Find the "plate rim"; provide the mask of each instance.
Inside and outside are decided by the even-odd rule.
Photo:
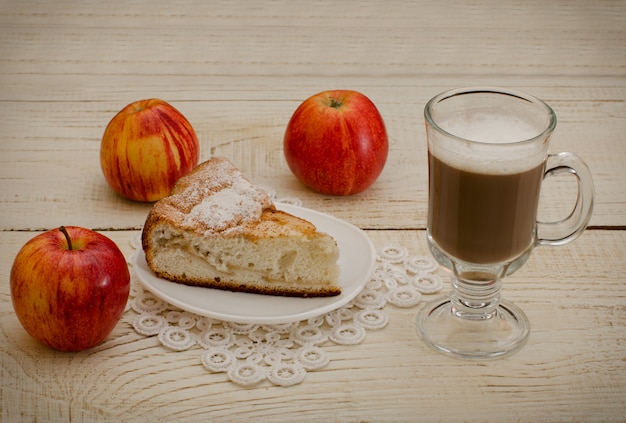
[[[276,203],[276,208],[300,217],[299,212],[317,217],[312,222],[317,228],[320,224],[317,218],[327,220],[348,229],[363,239],[369,255],[368,266],[358,275],[363,279],[355,282],[351,290],[344,295],[345,291],[340,295],[332,297],[322,297],[308,298],[271,296],[271,300],[282,301],[299,300],[308,301],[329,301],[317,307],[299,312],[270,316],[246,315],[231,314],[222,312],[216,312],[190,304],[183,299],[176,297],[164,292],[142,276],[141,272],[146,272],[153,278],[169,283],[174,283],[157,277],[147,266],[143,249],[139,246],[131,258],[131,263],[134,269],[135,276],[146,289],[158,298],[183,310],[207,317],[223,321],[247,324],[279,324],[292,323],[319,316],[337,309],[348,303],[362,291],[374,272],[376,264],[376,251],[370,238],[363,230],[348,222],[326,213],[296,205],[281,203]],[[235,295],[262,295],[240,292],[225,291],[211,288],[180,285],[186,289],[213,290]],[[340,244],[340,240],[328,230],[318,228],[320,231],[328,233]],[[309,216],[305,216],[306,220],[310,220]],[[340,255],[343,251],[340,245]],[[339,258],[339,265],[343,264]],[[365,260],[359,262],[363,264]],[[345,268],[341,268],[342,273]]]

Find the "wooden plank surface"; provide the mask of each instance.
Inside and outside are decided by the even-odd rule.
[[[372,94],[386,122],[390,140],[390,151],[386,167],[376,184],[361,194],[350,197],[321,196],[308,190],[296,180],[287,167],[282,150],[282,140],[287,123],[299,102],[289,101],[171,102],[188,117],[199,135],[202,161],[218,154],[228,157],[254,182],[270,186],[283,195],[300,197],[308,207],[330,212],[363,228],[424,228],[426,218],[427,180],[426,147],[422,110],[430,95],[407,89],[416,103],[393,103],[395,98],[401,101],[400,95]],[[71,221],[84,226],[102,229],[129,229],[141,227],[150,205],[129,202],[117,196],[109,189],[100,170],[99,157],[100,139],[108,121],[126,103],[96,102],[55,102],[23,102],[1,102],[2,126],[0,193],[0,228],[26,230],[49,228]],[[561,120],[551,143],[551,152],[572,151],[582,156],[592,170],[596,187],[595,208],[591,226],[625,226],[626,194],[626,144],[623,140],[623,129],[626,125],[626,109],[623,101],[609,100],[583,101],[572,99],[551,102]],[[560,185],[546,184],[542,206],[547,210],[568,208],[574,201],[573,197],[563,195]],[[626,86],[620,89],[626,99]],[[47,212],[52,208],[60,213]]]
[[[618,2],[568,2],[559,7],[538,2],[508,7],[494,1],[466,5],[458,3],[432,5],[425,2],[372,2],[336,4],[323,2],[304,5],[275,2],[266,7],[246,7],[244,2],[216,2],[200,10],[192,3],[181,3],[116,7],[97,3],[85,5],[71,2],[0,4],[0,73],[2,77],[0,139],[0,229],[38,229],[58,226],[59,215],[82,225],[100,229],[141,227],[148,207],[127,202],[108,191],[98,167],[99,142],[108,120],[127,103],[145,97],[162,97],[183,111],[199,134],[203,160],[217,154],[229,156],[254,181],[275,187],[280,193],[302,197],[310,207],[329,211],[364,228],[421,228],[425,227],[426,169],[422,110],[427,100],[440,91],[460,85],[503,85],[524,89],[548,101],[555,108],[560,122],[552,143],[552,151],[575,151],[583,156],[594,173],[598,193],[592,226],[623,226],[626,203],[626,143],[622,142],[626,116],[626,34],[622,25],[625,12]],[[321,90],[340,87],[361,90],[377,104],[387,124],[391,145],[388,167],[376,185],[362,195],[348,198],[321,197],[306,190],[292,177],[282,157],[282,137],[289,118],[301,100]],[[545,188],[545,198],[558,199],[560,190]],[[46,212],[53,206],[59,213]]]
[[[626,2],[613,0],[443,1],[236,1],[18,1],[0,0],[0,379],[0,421],[60,421],[469,421],[626,421],[626,140]],[[253,182],[273,187],[281,195],[298,197],[306,207],[328,212],[365,229],[376,245],[401,244],[416,254],[428,254],[425,239],[427,176],[423,107],[432,96],[447,89],[470,85],[491,85],[518,88],[546,100],[555,110],[559,120],[550,151],[575,151],[587,162],[595,178],[596,200],[590,230],[570,246],[536,249],[526,266],[506,280],[503,295],[523,307],[532,322],[529,343],[512,357],[486,362],[458,361],[431,351],[415,334],[415,310],[386,307],[391,321],[383,331],[371,331],[361,346],[327,346],[333,357],[326,369],[309,373],[302,384],[283,389],[266,383],[254,388],[240,388],[221,374],[211,374],[201,365],[198,350],[170,352],[155,339],[142,337],[131,328],[132,312],[127,313],[107,341],[93,350],[72,354],[54,352],[34,342],[21,327],[12,309],[8,282],[12,261],[20,247],[39,230],[66,224],[99,229],[130,254],[129,238],[142,224],[151,205],[130,202],[115,195],[106,184],[99,167],[100,140],[106,124],[126,103],[155,96],[172,103],[190,120],[200,139],[202,160],[219,154],[231,158]],[[312,94],[331,88],[357,89],[372,99],[382,113],[390,139],[389,160],[381,177],[368,191],[353,197],[323,197],[304,188],[290,173],[283,158],[282,139],[288,120],[299,103]],[[547,179],[542,192],[541,215],[552,219],[565,216],[575,195],[573,178]]]
[[[623,344],[626,337],[626,285],[622,282],[626,255],[626,232],[596,230],[586,232],[578,241],[564,247],[536,249],[526,266],[505,281],[503,295],[523,308],[531,322],[531,335],[525,348],[509,358],[483,362],[463,361],[449,358],[428,349],[415,332],[416,310],[385,307],[391,321],[383,331],[369,331],[362,345],[326,347],[332,358],[326,369],[308,373],[303,384],[286,388],[264,383],[256,388],[242,388],[227,380],[223,373],[211,374],[201,365],[198,348],[180,352],[167,351],[156,339],[137,335],[130,324],[134,313],[128,311],[107,341],[95,349],[77,354],[55,352],[36,343],[23,331],[11,309],[8,284],[0,284],[0,344],[2,391],[2,421],[31,421],[45,415],[47,421],[227,421],[293,421],[296,415],[299,421],[486,421],[622,421],[626,416],[626,351]],[[413,254],[428,254],[423,231],[368,231],[377,248],[393,243],[405,246]],[[12,256],[34,233],[3,233],[0,245],[0,279],[7,281]],[[129,240],[136,232],[105,232],[129,255],[131,251]]]
[[[366,74],[385,78],[437,74],[562,75],[622,76],[625,64],[623,23],[625,16],[622,3],[608,0],[591,3],[585,0],[546,2],[534,0],[510,4],[491,0],[467,3],[456,1],[437,2],[407,1],[382,2],[373,0],[337,3],[329,1],[297,2],[277,1],[251,6],[247,1],[217,1],[205,6],[188,1],[125,4],[119,0],[107,4],[61,1],[52,3],[30,2],[3,2],[0,19],[3,37],[12,41],[4,46],[7,68],[18,74],[25,73],[24,62],[46,65],[45,73],[62,74],[126,75],[139,77],[143,74],[202,76],[207,75],[251,75],[288,76],[300,75],[349,76]]]

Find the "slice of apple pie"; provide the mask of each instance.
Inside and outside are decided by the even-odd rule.
[[[155,203],[147,218],[142,235],[142,244],[148,265],[157,276],[178,283],[204,287],[271,295],[306,297],[334,296],[341,293],[338,264],[339,252],[336,242],[330,235],[318,231],[312,223],[277,209],[265,191],[251,184],[231,162],[224,158],[214,158],[200,164],[189,174],[178,181],[169,196]]]

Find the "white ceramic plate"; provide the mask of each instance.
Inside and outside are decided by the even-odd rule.
[[[335,297],[304,298],[271,296],[188,286],[171,282],[157,277],[148,267],[143,250],[139,248],[132,258],[132,263],[138,278],[150,292],[159,298],[186,311],[213,318],[240,323],[277,324],[293,322],[315,317],[334,310],[348,303],[361,291],[371,276],[376,264],[376,254],[372,242],[362,230],[342,220],[313,210],[286,204],[277,204],[277,208],[310,221],[320,230],[334,237],[340,249],[340,257],[338,263],[341,269],[340,281],[343,293]]]

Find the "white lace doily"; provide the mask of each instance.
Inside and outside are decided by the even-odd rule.
[[[231,381],[239,385],[248,386],[267,380],[275,385],[288,386],[301,383],[308,372],[323,368],[331,360],[323,347],[331,344],[348,345],[360,344],[365,338],[367,330],[383,329],[389,321],[384,309],[388,303],[398,307],[415,307],[421,300],[422,294],[433,294],[442,288],[442,280],[432,272],[439,267],[433,258],[411,256],[403,246],[391,245],[377,250],[377,268],[363,290],[348,304],[338,309],[315,318],[286,324],[274,325],[241,324],[200,316],[180,309],[161,300],[146,290],[131,270],[132,279],[129,307],[137,314],[132,323],[136,332],[145,336],[156,336],[163,346],[176,351],[197,348],[201,349],[200,360],[204,367],[212,372],[225,372]],[[290,198],[274,200],[299,205],[299,200]],[[136,235],[131,241],[133,248],[141,248]]]

